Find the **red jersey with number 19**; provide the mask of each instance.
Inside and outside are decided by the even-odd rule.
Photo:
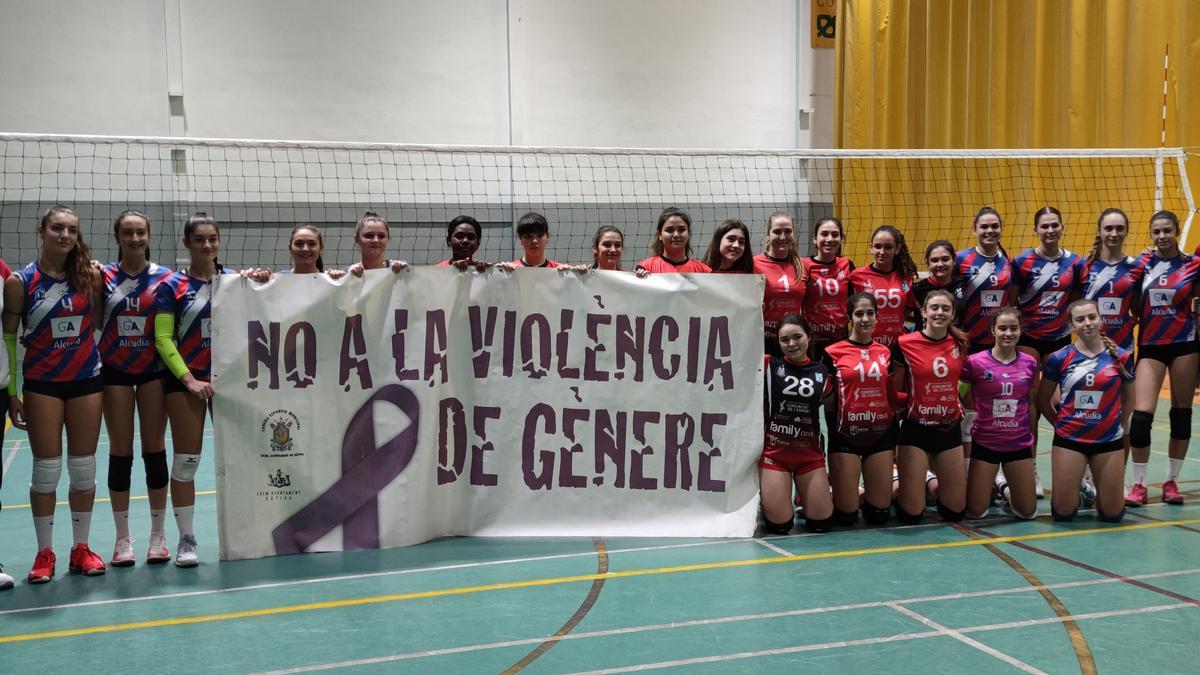
[[[958,343],[949,334],[938,340],[930,339],[922,332],[903,334],[892,347],[892,363],[906,368],[908,391],[908,420],[928,426],[944,426],[961,421],[963,417],[963,410],[959,396],[958,385],[966,355]]]
[[[803,312],[813,329],[813,342],[826,343],[846,339],[847,335],[847,316],[845,307],[849,292],[849,279],[855,265],[848,258],[838,257],[832,262],[826,263],[812,257],[802,259],[807,280],[804,298]]]
[[[23,335],[21,340],[26,349],[23,361],[23,376],[29,380],[52,382],[69,382],[89,379],[99,374],[101,364],[94,337],[92,298],[77,292],[67,279],[57,279],[43,273],[37,263],[31,263],[16,274],[24,287]]]
[[[803,264],[800,271],[801,277],[797,279],[797,270],[790,259],[777,260],[764,254],[754,256],[754,273],[765,276],[764,303],[763,309],[765,334],[769,337],[776,335],[779,321],[786,315],[792,313],[802,313],[806,290]]]
[[[905,300],[912,287],[911,280],[905,278],[895,269],[887,273],[879,272],[873,264],[866,267],[854,269],[850,275],[851,293],[864,292],[873,295],[877,304],[877,320],[873,338],[876,342],[889,346],[904,332]]]
[[[826,365],[836,378],[837,398],[837,433],[855,447],[869,447],[881,439],[893,423],[894,417],[889,391],[890,349],[877,342],[866,344],[845,340],[833,344],[826,348]]]

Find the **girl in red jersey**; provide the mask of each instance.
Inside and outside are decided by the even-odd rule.
[[[826,405],[836,409],[828,447],[835,519],[838,525],[849,526],[857,522],[857,512],[861,510],[864,521],[872,525],[887,524],[892,496],[892,461],[900,427],[893,411],[889,377],[890,350],[872,338],[877,321],[877,305],[874,295],[857,292],[848,299],[846,308],[850,319],[850,334],[847,340],[837,342],[826,348],[825,365],[837,382]],[[861,503],[858,490],[860,474],[865,490]]]
[[[813,237],[816,254],[803,260],[804,272],[806,283],[803,300],[803,314],[812,324],[814,332],[815,353],[821,353],[826,346],[847,337],[847,321],[845,306],[849,293],[849,277],[854,268],[853,262],[840,255],[845,237],[844,227],[837,218],[831,216],[820,219],[816,224]]]
[[[67,440],[67,465],[70,487],[69,496],[74,542],[69,561],[69,570],[89,576],[104,574],[106,568],[101,558],[89,549],[88,538],[95,495],[96,451],[103,404],[101,363],[94,336],[94,326],[103,303],[101,273],[93,267],[74,211],[58,204],[46,210],[36,229],[42,245],[39,259],[8,278],[4,284],[3,330],[9,365],[9,415],[15,427],[27,430],[33,458],[30,498],[38,551],[27,581],[34,584],[48,582],[54,575],[56,560],[51,543],[57,488],[62,472],[62,433],[65,425]],[[18,365],[16,355],[17,331],[24,325],[25,356],[21,366],[24,373],[24,397],[17,395]]]
[[[905,300],[917,275],[916,266],[912,259],[903,234],[897,229],[889,225],[881,225],[872,234],[870,241],[874,262],[866,267],[853,270],[849,276],[851,292],[864,292],[874,296],[879,307],[873,339],[889,347],[904,332]]]
[[[1150,231],[1155,250],[1148,256],[1142,256],[1144,271],[1139,317],[1136,399],[1129,430],[1131,449],[1133,483],[1125,500],[1127,506],[1136,507],[1146,504],[1148,493],[1144,484],[1149,459],[1152,421],[1165,375],[1170,373],[1171,407],[1169,413],[1170,430],[1168,468],[1162,487],[1162,501],[1169,504],[1183,504],[1183,498],[1178,489],[1177,480],[1186,456],[1192,431],[1192,404],[1200,358],[1194,301],[1200,289],[1200,259],[1183,253],[1179,247],[1179,220],[1171,211],[1160,211],[1151,216]]]
[[[956,322],[961,318],[964,278],[958,275],[955,265],[956,251],[952,243],[945,239],[932,242],[925,249],[925,261],[927,266],[928,276],[915,282],[910,289],[906,299],[907,320],[919,331],[924,327],[921,311],[927,293],[935,289],[945,289],[951,292],[957,300],[956,311]]]
[[[806,286],[803,262],[799,254],[794,232],[794,220],[789,213],[778,211],[771,214],[768,219],[764,251],[753,258],[754,272],[763,275],[765,279],[763,315],[766,353],[779,356],[779,345],[776,334],[778,322],[785,314],[803,312]]]
[[[622,258],[624,246],[624,236],[620,229],[612,225],[602,225],[597,230],[592,241],[593,263],[590,267],[592,269],[610,271],[622,271]],[[633,272],[640,278],[645,278],[650,273],[643,269],[638,269]],[[589,266],[579,266],[577,271],[586,271]]]
[[[157,286],[171,276],[171,270],[150,261],[150,222],[144,213],[132,210],[121,213],[114,222],[114,236],[118,245],[118,261],[103,267],[104,305],[100,342],[104,388],[103,402],[105,427],[110,439],[108,485],[117,536],[111,563],[114,567],[131,566],[136,561],[128,523],[129,494],[133,461],[134,419],[136,409],[151,517],[151,526],[147,556],[147,563],[161,563],[170,559],[164,526],[169,475],[165,447],[166,414],[164,407],[163,379],[168,373],[152,347]]]
[[[973,519],[985,517],[990,509],[994,484],[1008,501],[1014,515],[1025,520],[1035,518],[1037,510],[1034,471],[1034,449],[1036,442],[1036,374],[1040,366],[1037,358],[1016,349],[1022,332],[1020,311],[1013,307],[1002,307],[992,316],[993,348],[969,356],[962,371],[960,393],[978,413],[972,432],[974,441],[967,477],[966,516]]]
[[[206,414],[215,391],[210,383],[211,345],[210,340],[211,290],[213,277],[225,271],[216,259],[221,245],[217,221],[206,213],[197,212],[184,224],[182,242],[189,253],[189,265],[158,285],[154,325],[155,345],[159,355],[172,375],[164,379],[166,410],[172,433],[173,455],[170,486],[175,518],[180,535],[175,562],[178,567],[195,567],[198,563],[197,543],[192,529],[195,492],[194,477],[199,464]],[[250,272],[246,275],[259,281],[266,281],[265,273]]]
[[[386,249],[390,241],[390,230],[388,222],[381,216],[372,210],[368,210],[357,220],[355,235],[355,241],[360,248],[361,256],[361,261],[353,264],[347,270],[356,276],[362,276],[363,270],[390,268],[394,272],[398,272],[408,266],[408,262],[401,260],[390,260],[386,258]]]
[[[728,219],[719,224],[714,233],[704,257],[703,261],[715,273],[754,273],[754,259],[748,245],[749,231],[745,224],[736,219]]]
[[[784,356],[764,356],[764,408],[765,430],[764,450],[759,463],[761,493],[766,532],[770,534],[786,534],[792,529],[794,518],[792,494],[793,484],[804,506],[806,528],[813,532],[828,532],[833,526],[833,507],[822,448],[818,411],[824,398],[832,392],[832,379],[822,364],[810,359],[810,332],[806,321],[798,315],[787,315],[780,320],[778,339]]]
[[[490,264],[473,258],[481,243],[482,235],[482,228],[480,224],[474,217],[467,215],[459,215],[450,221],[447,226],[446,244],[451,249],[451,257],[447,260],[436,263],[438,267],[453,266],[460,270],[464,271],[473,266],[479,271],[484,271]]]
[[[656,234],[651,246],[652,255],[638,263],[637,268],[653,273],[681,272],[679,273],[694,272],[707,273],[713,270],[705,263],[691,259],[690,233],[691,223],[690,216],[679,208],[668,207],[660,214],[656,230]]]
[[[1043,377],[1037,396],[1038,410],[1054,425],[1055,435],[1052,450],[1052,513],[1055,521],[1072,521],[1079,504],[1079,485],[1085,470],[1090,468],[1096,484],[1096,506],[1099,519],[1106,522],[1120,522],[1125,512],[1122,495],[1124,434],[1133,410],[1134,382],[1132,353],[1116,346],[1102,331],[1097,302],[1083,299],[1069,305],[1068,314],[1077,341],[1053,353],[1043,369]],[[1060,393],[1061,406],[1053,403],[1056,388]]]
[[[930,469],[938,480],[937,509],[943,519],[952,522],[962,521],[965,511],[965,480],[961,426],[963,411],[958,392],[958,381],[966,356],[967,341],[962,331],[953,325],[955,306],[954,298],[949,292],[939,289],[928,293],[923,308],[925,326],[922,331],[902,335],[892,347],[893,383],[894,390],[908,392],[906,418],[902,421],[897,455],[900,489],[896,512],[897,518],[904,524],[915,524],[921,520],[924,512],[926,473]]]

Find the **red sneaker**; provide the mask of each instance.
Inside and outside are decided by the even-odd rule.
[[[1144,485],[1135,482],[1130,488],[1125,498],[1125,505],[1132,508],[1145,506],[1148,500],[1148,492]]]
[[[35,558],[34,564],[28,575],[27,579],[30,584],[42,584],[50,581],[54,575],[56,561],[56,557],[52,549],[48,547],[38,552]]]
[[[96,576],[105,574],[106,567],[102,559],[85,544],[76,544],[71,550],[69,562],[69,571],[79,573],[85,576]]]
[[[1162,501],[1167,504],[1176,505],[1182,505],[1184,500],[1178,489],[1177,485],[1175,481],[1168,481],[1162,484]]]

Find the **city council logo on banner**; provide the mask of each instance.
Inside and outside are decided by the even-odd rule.
[[[271,452],[259,456],[264,458],[283,457],[298,457],[303,456],[303,452],[295,451],[295,442],[292,436],[292,430],[298,431],[301,427],[300,421],[296,415],[289,411],[280,409],[269,413],[263,421],[260,428],[263,433],[269,433],[268,444]]]
[[[297,496],[301,494],[301,490],[288,489],[291,485],[290,474],[284,474],[282,470],[277,468],[274,474],[269,472],[266,474],[268,490],[260,490],[256,491],[256,496],[267,502],[276,501],[291,501]]]

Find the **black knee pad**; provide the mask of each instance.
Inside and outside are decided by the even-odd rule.
[[[1178,440],[1187,440],[1191,438],[1192,415],[1192,408],[1178,408],[1172,407],[1169,411],[1170,433],[1170,438]]]
[[[1151,427],[1154,416],[1153,414],[1141,411],[1134,411],[1131,416],[1130,429],[1130,438],[1131,446],[1139,448],[1149,447],[1151,440]]]
[[[1118,523],[1122,521],[1126,513],[1126,509],[1123,507],[1118,513],[1111,515],[1107,514],[1097,506],[1096,511],[1098,520],[1109,523]]]
[[[924,515],[923,511],[913,514],[908,513],[900,506],[899,502],[894,502],[894,509],[897,521],[904,525],[912,525],[919,524],[922,520]]]
[[[965,516],[965,510],[954,511],[944,506],[942,502],[938,499],[936,506],[939,516],[944,520],[948,522],[961,522]]]
[[[832,530],[834,526],[835,517],[832,515],[823,519],[805,518],[805,526],[808,531],[814,533],[826,533]]]
[[[1053,522],[1073,522],[1077,513],[1078,508],[1067,514],[1060,513],[1051,506],[1051,511]]]
[[[122,492],[127,492],[130,490],[133,456],[118,456],[109,454],[107,483],[109,491]]]
[[[165,451],[159,451],[151,453],[143,453],[142,458],[144,463],[146,476],[146,484],[149,489],[159,489],[167,486],[170,478],[167,460],[167,455]]]
[[[833,518],[837,526],[842,527],[850,527],[856,524],[858,519],[858,511],[842,511],[835,508],[832,518]]]
[[[876,507],[872,505],[868,502],[864,502],[860,509],[864,520],[868,525],[877,526],[885,525],[889,519],[890,513],[890,509],[886,507],[882,508]]]
[[[782,523],[775,523],[764,517],[764,530],[766,534],[775,535],[785,535],[791,532],[794,525],[794,520],[790,520]]]

